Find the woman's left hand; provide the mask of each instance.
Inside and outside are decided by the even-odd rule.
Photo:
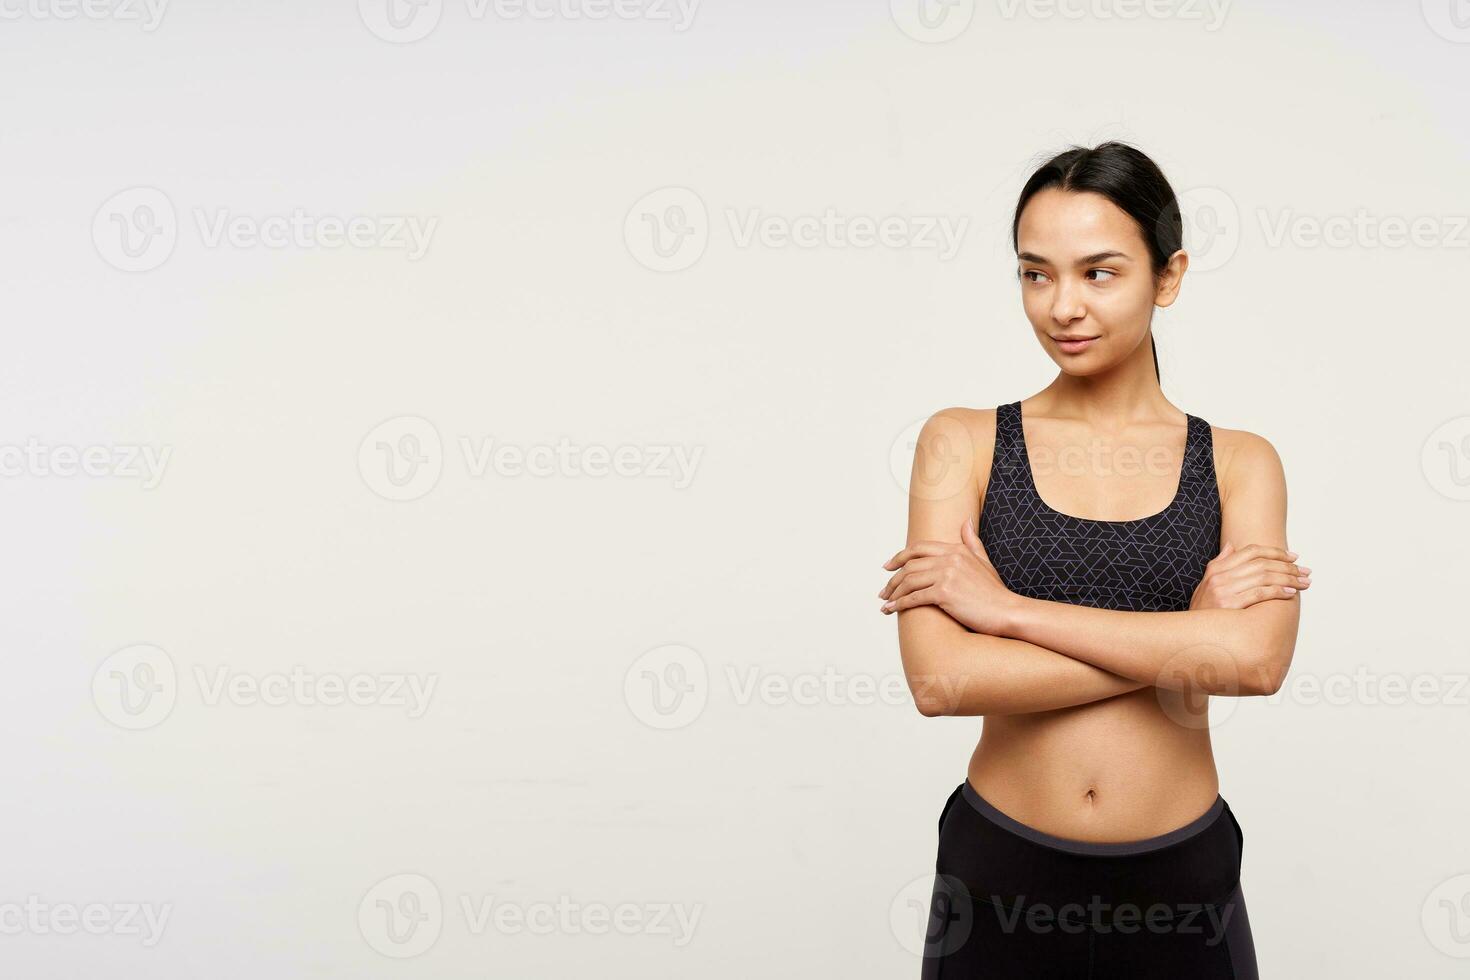
[[[936,605],[973,632],[1003,636],[1017,596],[1007,589],[990,561],[968,518],[961,531],[962,542],[920,541],[900,551],[882,566],[897,571],[879,594],[885,601],[881,611],[887,614],[925,604]]]

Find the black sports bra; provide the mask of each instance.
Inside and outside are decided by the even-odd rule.
[[[1010,591],[1033,598],[1132,611],[1186,610],[1207,563],[1219,553],[1221,520],[1219,490],[1214,465],[1211,426],[1204,420],[1189,414],[1181,478],[1174,498],[1164,510],[1147,517],[1125,521],[1107,521],[1079,518],[1060,513],[1044,503],[1036,490],[1024,439],[1019,401],[997,407],[995,452],[977,533],[999,575]]]

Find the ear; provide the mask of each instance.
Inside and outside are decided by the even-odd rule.
[[[1165,308],[1173,304],[1179,295],[1183,276],[1189,265],[1189,257],[1187,252],[1182,249],[1173,254],[1158,277],[1154,305],[1161,308]]]

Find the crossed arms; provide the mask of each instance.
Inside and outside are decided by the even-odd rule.
[[[1295,649],[1300,607],[1300,581],[1294,553],[1285,551],[1286,487],[1280,458],[1267,440],[1248,433],[1235,433],[1233,450],[1219,468],[1223,553],[1212,561],[1188,611],[1153,612],[1110,610],[1018,596],[1004,589],[972,531],[981,505],[978,493],[988,479],[989,455],[972,442],[974,464],[940,494],[918,489],[939,461],[954,464],[956,421],[969,427],[962,410],[948,409],[933,416],[920,432],[914,460],[906,547],[885,566],[897,570],[886,591],[897,610],[901,659],[917,707],[925,716],[1010,714],[1044,711],[1092,702],[1150,686],[1222,696],[1273,694],[1282,685]]]

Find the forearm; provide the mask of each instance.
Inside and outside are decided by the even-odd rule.
[[[1277,667],[1290,657],[1295,625],[1289,638],[1274,622],[1242,609],[1200,609],[1159,612],[1136,612],[1017,597],[1003,634],[1037,644],[1134,681],[1176,690],[1188,687],[1210,694],[1227,695],[1268,693],[1278,681]]]
[[[965,716],[1019,714],[1051,710],[1094,702],[1150,686],[1027,641],[970,632],[940,611],[926,606],[899,612],[900,644],[909,685],[919,711],[927,716],[948,715]],[[927,616],[948,621],[936,627],[932,622],[905,624],[905,620]]]

